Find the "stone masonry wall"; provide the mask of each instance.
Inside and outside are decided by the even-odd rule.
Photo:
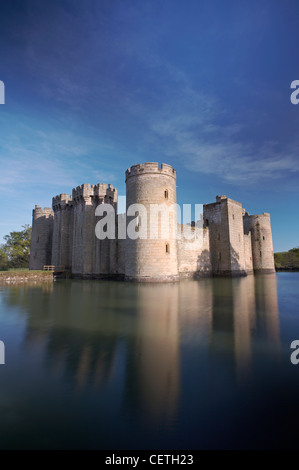
[[[275,272],[273,248],[270,214],[266,213],[259,215],[250,215],[245,212],[244,219],[244,229],[246,234],[251,233],[253,267],[255,272]]]
[[[153,204],[164,205],[167,209],[171,209],[176,202],[176,171],[168,165],[162,164],[160,168],[158,163],[146,163],[142,165],[135,165],[126,171],[126,181],[127,209],[134,203],[142,204],[145,208],[145,214],[142,215],[138,234],[141,238],[143,229],[146,239],[138,238],[134,240],[127,237],[125,259],[125,275],[127,280],[150,281],[156,281],[178,280],[177,241],[176,233],[177,227],[177,210],[170,210],[169,222],[165,217],[155,217],[151,212]],[[157,229],[157,239],[151,239],[151,229]],[[137,216],[127,216],[128,226]]]
[[[245,265],[247,274],[253,273],[253,268],[252,251],[251,232],[247,233],[249,234],[244,234],[244,241],[245,261]]]
[[[32,229],[30,253],[29,268],[31,270],[42,270],[44,265],[51,265],[52,238],[53,230],[53,217],[54,215],[51,208],[45,208],[43,209],[36,205],[33,211],[32,224]]]
[[[78,200],[74,200],[73,211],[73,236],[72,259],[72,273],[80,275],[83,274],[83,264],[84,244],[83,233],[85,214],[84,200]]]
[[[243,211],[242,204],[227,198],[228,218],[229,232],[229,236],[231,264],[231,269],[232,273],[242,274],[246,274],[245,252],[244,245],[244,236],[243,215]]]
[[[211,275],[212,270],[211,263],[209,241],[209,228],[193,227],[186,225],[179,225],[178,229],[181,233],[181,237],[178,241],[178,266],[180,278],[193,277],[197,277]]]
[[[231,273],[230,243],[228,219],[228,210],[226,202],[226,196],[224,200],[219,198],[215,203],[205,204],[203,209],[204,213],[204,223],[209,229],[209,239],[211,254],[211,261],[213,274],[218,275]]]
[[[72,251],[73,229],[73,207],[72,202],[68,203],[61,211],[61,225],[60,248],[60,261],[59,265],[64,267],[69,270],[72,265]]]
[[[95,225],[100,221],[102,217],[96,217],[95,223],[93,225],[94,252],[93,255],[93,276],[99,278],[109,278],[113,272],[118,270],[115,265],[117,257],[117,245],[116,240],[107,238],[103,240],[98,239],[95,234]],[[100,184],[95,186],[97,187],[93,200],[93,214],[95,214],[95,210],[98,205],[103,203],[112,205],[117,213],[117,190],[112,185]]]
[[[212,268],[214,275],[246,275],[245,251],[244,244],[243,211],[241,203],[239,203],[230,199],[225,196],[217,196],[216,203],[208,204],[204,204],[204,218],[205,224],[209,227]]]
[[[73,260],[72,271],[75,276],[92,277],[106,277],[110,275],[110,248],[111,240],[105,239],[100,241],[95,234],[95,226],[99,219],[95,217],[95,210],[98,205],[103,203],[112,204],[115,209],[117,208],[117,190],[111,185],[102,184],[94,185],[85,184],[78,187],[73,190],[74,215],[73,253]]]
[[[95,226],[97,222],[95,215],[95,211],[98,204],[107,203],[117,207],[117,191],[112,185],[100,184],[96,185],[84,184],[74,188],[70,197],[66,194],[62,194],[53,198],[54,222],[52,250],[52,259],[51,264],[55,266],[62,266],[69,270],[77,277],[98,277],[110,274],[110,240],[98,240],[95,235]]]
[[[69,195],[64,193],[54,197],[52,201],[52,205],[54,213],[53,233],[52,250],[52,257],[51,264],[55,266],[62,266],[68,268],[71,266],[71,252],[69,238],[72,234],[72,227],[70,227],[70,200]]]

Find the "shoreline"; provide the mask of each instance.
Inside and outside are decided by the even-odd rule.
[[[7,283],[7,284],[12,283],[17,283],[38,282],[53,282],[56,277],[52,271],[0,271],[0,284]],[[276,268],[275,272],[299,272],[299,268]],[[64,277],[57,276],[57,279],[63,279]]]
[[[299,268],[295,267],[287,267],[283,268],[276,268],[276,272],[299,272]]]
[[[54,277],[53,272],[39,271],[0,271],[0,283],[22,283],[34,281],[39,281],[38,282],[42,281],[53,282]]]

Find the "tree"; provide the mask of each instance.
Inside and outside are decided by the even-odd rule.
[[[8,270],[9,267],[8,256],[5,250],[5,246],[3,245],[1,245],[0,248],[0,271],[4,271]]]
[[[0,254],[0,264],[1,262],[1,252],[2,254],[3,262],[5,265],[5,255],[7,258],[7,264],[9,268],[25,268],[29,267],[30,244],[31,240],[31,232],[32,230],[30,226],[26,224],[23,226],[23,230],[19,232],[15,231],[4,237],[6,243],[1,247]]]
[[[295,247],[297,248],[293,248],[289,250],[289,252],[299,254],[299,247]]]

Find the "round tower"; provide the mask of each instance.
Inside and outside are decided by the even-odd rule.
[[[53,230],[53,211],[49,208],[42,208],[36,205],[33,211],[32,224],[32,228],[30,252],[29,269],[32,270],[42,270],[44,265],[50,265],[51,263],[52,236]]]
[[[271,228],[270,213],[264,213],[260,215],[250,215],[245,212],[244,219],[244,230],[246,235],[251,231],[252,253],[253,268],[255,272],[266,273],[271,273],[275,272],[274,256],[273,251],[272,232]]]
[[[177,239],[176,233],[177,229],[176,194],[176,171],[168,164],[146,163],[132,166],[126,172],[127,231],[125,261],[125,280],[144,282],[153,282],[174,281],[178,280]]]

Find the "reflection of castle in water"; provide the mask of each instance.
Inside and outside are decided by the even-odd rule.
[[[152,420],[162,416],[169,418],[175,413],[178,404],[180,372],[179,359],[179,290],[177,284],[161,285],[145,285],[141,284],[136,286],[137,295],[136,310],[136,333],[130,344],[130,360],[127,365],[127,391],[128,397],[134,408],[138,403],[138,409],[142,411]]]
[[[213,324],[212,347],[213,353],[218,352],[217,360],[226,361],[231,367],[236,368],[237,374],[240,378],[244,377],[248,374],[253,357],[254,349],[259,349],[259,355],[263,344],[263,350],[268,352],[276,350],[280,343],[279,328],[279,315],[277,297],[276,275],[261,275],[254,278],[249,276],[245,279],[230,279],[216,280],[213,284]]]
[[[210,377],[215,371],[215,366],[226,375],[242,377],[248,373],[254,357],[254,350],[261,344],[276,348],[279,343],[279,325],[275,274],[233,279],[207,279],[162,285],[134,284],[110,282],[56,282],[50,290],[45,287],[12,287],[8,289],[9,295],[3,297],[8,304],[21,306],[27,313],[25,347],[33,349],[53,375],[54,380],[68,379],[79,390],[88,387],[100,390],[108,386],[115,387],[121,396],[120,401],[132,410],[136,410],[152,420],[173,417],[177,411],[182,390],[182,375],[185,365],[182,361],[187,349],[198,348],[200,354],[190,359],[192,363],[192,375]],[[197,358],[204,356],[204,363]]]

